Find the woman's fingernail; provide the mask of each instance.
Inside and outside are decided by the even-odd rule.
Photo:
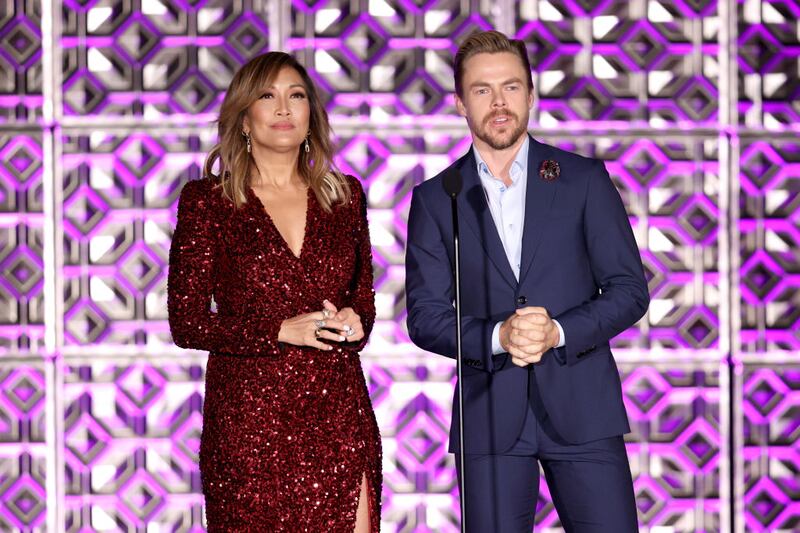
[[[345,339],[345,337],[343,336],[339,336],[339,341],[344,341]]]

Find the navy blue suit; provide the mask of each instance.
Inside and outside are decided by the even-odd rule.
[[[629,432],[617,368],[609,347],[609,340],[638,321],[647,309],[649,298],[640,255],[622,202],[602,163],[531,140],[528,157],[527,191],[519,281],[508,262],[480,182],[472,150],[453,164],[463,178],[463,189],[457,200],[461,242],[463,377],[466,453],[474,455],[513,455],[533,411],[542,432],[567,447],[600,441]],[[450,357],[456,355],[451,201],[442,187],[442,177],[446,171],[414,188],[409,217],[406,280],[409,334],[414,343],[425,350]],[[492,355],[491,338],[495,324],[508,318],[519,307],[542,306],[563,326],[565,346],[547,352],[539,363],[523,368],[513,365],[508,354]],[[560,165],[560,177],[547,182],[538,176],[541,163],[549,158]],[[450,451],[458,451],[456,398],[450,437]]]

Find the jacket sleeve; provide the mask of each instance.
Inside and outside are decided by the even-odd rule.
[[[426,205],[424,197],[418,186],[413,192],[409,214],[406,259],[406,300],[408,312],[407,322],[410,339],[422,349],[452,358],[457,356],[456,336],[455,289],[454,275],[442,233]],[[462,315],[462,358],[476,362],[470,367],[494,373],[492,353],[492,333],[497,320]],[[470,288],[462,286],[462,292]]]
[[[223,316],[211,311],[210,307],[221,248],[218,237],[221,233],[220,213],[214,208],[211,195],[220,193],[210,188],[208,180],[198,180],[187,183],[181,193],[178,207],[177,224],[172,240],[169,257],[168,288],[168,310],[170,330],[175,344],[181,347],[230,354],[262,355],[279,353],[278,335],[282,321],[280,316]]]
[[[637,322],[645,313],[649,304],[649,294],[639,251],[622,201],[602,162],[598,160],[589,178],[584,209],[584,235],[592,273],[600,292],[596,298],[568,310],[554,318],[558,320],[564,331],[566,344],[562,349],[568,365],[573,365],[597,346],[605,343]]]
[[[360,182],[354,178],[350,178],[350,182],[354,205],[354,226],[353,233],[356,244],[356,265],[352,284],[348,294],[348,303],[360,317],[364,332],[364,336],[361,340],[351,343],[344,343],[343,347],[360,352],[366,345],[374,325],[376,315],[375,302],[375,294],[373,282],[373,274],[372,255],[367,214],[367,199]]]

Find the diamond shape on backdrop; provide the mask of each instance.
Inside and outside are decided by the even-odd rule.
[[[43,512],[45,508],[45,498],[42,489],[29,475],[26,474],[21,477],[10,487],[4,492],[3,497],[4,505],[22,524],[32,524],[39,514]]]
[[[97,194],[84,185],[70,197],[66,200],[64,212],[65,218],[70,222],[84,235],[90,233],[104,217],[108,207],[104,200]]]
[[[647,477],[640,477],[634,482],[636,506],[639,512],[639,519],[641,523],[648,523],[661,511],[670,499],[668,494],[651,478]]]
[[[120,28],[116,33],[115,40],[119,47],[123,49],[130,57],[139,62],[153,50],[157,46],[161,39],[160,33],[147,21],[149,20],[137,17]]]
[[[641,185],[646,185],[667,170],[667,167],[664,162],[664,155],[657,146],[646,142],[638,143],[626,152],[619,160],[625,170]]]
[[[128,282],[140,291],[145,292],[147,288],[158,276],[163,275],[165,266],[162,262],[156,259],[148,248],[144,247],[134,247],[125,256],[121,258],[120,272]]]
[[[126,178],[128,173],[136,178],[129,184],[135,186],[137,182],[147,177],[148,173],[157,165],[162,161],[165,153],[163,148],[154,140],[150,137],[145,135],[133,135],[126,138],[113,152],[126,171],[119,173]]]
[[[91,465],[106,448],[112,439],[99,422],[87,413],[82,413],[76,422],[68,426],[65,432],[65,444],[67,449],[84,465]]]
[[[120,488],[119,493],[120,498],[135,516],[139,517],[143,521],[147,521],[152,515],[164,502],[163,494],[164,490],[146,471],[139,469],[134,476],[130,479]]]
[[[155,398],[161,395],[165,382],[165,378],[153,367],[143,363],[132,365],[124,369],[121,373],[115,380],[119,392],[123,393],[127,397],[138,407],[143,409]]]
[[[633,62],[643,70],[651,66],[664,51],[663,43],[657,38],[658,32],[649,24],[645,22],[640,22],[629,34],[621,38],[621,48],[626,52]]]
[[[762,415],[766,418],[770,415],[775,408],[785,397],[788,390],[784,383],[772,372],[758,372],[749,378],[746,385],[745,394],[745,400]]]
[[[753,292],[760,299],[765,299],[770,292],[778,285],[785,274],[765,253],[761,252],[750,257],[741,268],[741,274],[742,280],[747,288]]]
[[[199,460],[200,439],[202,431],[202,416],[200,412],[195,411],[182,422],[178,428],[171,433],[171,439],[190,461],[195,462]]]
[[[9,260],[5,261],[2,270],[3,277],[9,282],[17,293],[21,295],[29,293],[34,286],[39,283],[43,276],[43,267],[40,263],[40,259],[33,255],[29,249],[25,246],[21,246],[16,249],[14,254]]]
[[[24,183],[37,171],[42,167],[42,157],[40,151],[29,137],[20,136],[12,140],[0,151],[2,155],[2,166],[20,183]]]
[[[768,184],[778,173],[784,164],[783,158],[774,150],[774,148],[763,142],[757,142],[747,148],[741,157],[741,170],[751,182],[761,189],[766,188]]]
[[[786,504],[782,501],[785,497],[769,478],[764,477],[759,480],[756,486],[747,491],[745,498],[746,502],[745,506],[749,513],[750,517],[758,521],[759,525],[763,526],[769,530],[771,524],[781,513],[786,508]]]
[[[27,371],[23,368],[11,373],[9,377],[2,384],[3,394],[23,413],[29,413],[32,409],[44,396],[44,384],[39,381]]]
[[[691,120],[696,121],[701,121],[709,119],[713,113],[718,108],[719,96],[709,86],[707,81],[701,78],[695,78],[690,80],[679,95],[677,101],[679,105],[688,115]]]
[[[107,325],[107,318],[97,310],[93,303],[84,300],[77,304],[67,313],[66,320],[66,331],[74,338],[75,342],[83,344],[90,344],[98,341],[99,337],[104,333]]]
[[[692,199],[690,203],[681,210],[678,220],[680,224],[690,235],[694,241],[704,241],[717,227],[719,216],[715,211],[714,207],[705,196],[697,196]]]
[[[0,44],[5,52],[11,55],[13,59],[18,65],[22,65],[28,61],[41,47],[41,39],[39,29],[32,26],[30,21],[26,18],[20,17],[17,20],[17,24],[0,39]]]
[[[649,368],[648,369],[635,370],[625,381],[623,385],[623,389],[627,398],[629,398],[642,413],[646,413],[663,398],[669,389],[669,385],[663,380],[657,372],[651,372]]]
[[[444,90],[432,81],[426,74],[419,72],[417,76],[409,83],[399,89],[399,98],[412,114],[427,115],[435,111],[442,103],[443,99],[447,94]]]
[[[191,73],[174,88],[172,95],[173,100],[186,112],[199,112],[205,110],[209,104],[213,101],[216,95],[216,90],[208,84],[204,77],[196,73]]]
[[[705,348],[710,347],[713,342],[717,337],[717,327],[714,318],[706,308],[702,307],[695,307],[683,321],[680,327],[680,331],[683,338],[689,341],[691,346],[697,348]]]
[[[719,437],[714,429],[709,427],[705,420],[698,418],[688,427],[682,432],[681,436],[676,442],[680,447],[681,452],[691,461],[694,466],[701,470],[719,453]]]
[[[242,57],[253,57],[268,47],[268,38],[269,34],[268,29],[257,19],[253,18],[249,18],[244,20],[231,32],[227,35],[226,40],[229,43],[240,53]]]
[[[100,84],[87,72],[82,72],[77,74],[69,81],[64,85],[63,99],[64,103],[76,114],[83,115],[92,113],[104,98],[104,90]]]
[[[386,41],[387,37],[379,26],[373,22],[370,16],[363,13],[357,21],[353,21],[351,27],[345,32],[341,36],[344,46],[365,64],[371,64],[379,58],[376,56],[386,49]]]

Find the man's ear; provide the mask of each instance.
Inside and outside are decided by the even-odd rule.
[[[461,98],[457,95],[459,94],[455,94],[455,101],[458,114],[463,117],[466,117],[466,109]]]
[[[529,90],[528,101],[529,109],[532,109],[534,104],[534,93],[533,88],[532,86],[530,92]]]

